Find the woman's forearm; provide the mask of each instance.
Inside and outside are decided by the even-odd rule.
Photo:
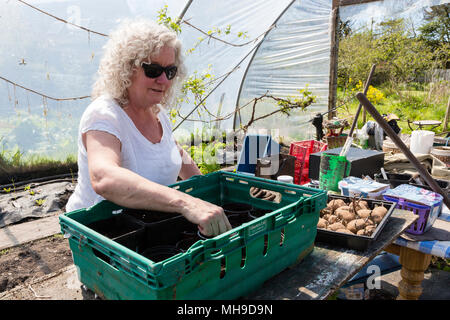
[[[160,211],[165,212],[176,212],[181,214],[189,221],[197,225],[201,232],[206,235],[216,235],[224,232],[232,228],[222,209],[220,207],[171,188],[152,182],[122,167],[111,166],[94,170],[91,174],[91,180],[93,184],[94,191],[109,200],[119,205],[129,208]]]
[[[154,210],[166,212],[174,212],[183,213],[183,210],[192,197],[186,194],[171,188],[150,181],[127,169],[121,167],[109,166],[110,167],[97,168],[91,175],[92,186],[95,192],[104,198],[124,207],[137,209]]]

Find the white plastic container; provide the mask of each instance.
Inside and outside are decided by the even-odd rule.
[[[341,191],[341,195],[345,196],[356,197],[361,197],[375,199],[383,199],[383,195],[386,191],[390,189],[390,185],[381,183],[371,180],[363,179],[351,176],[345,178],[338,183],[339,188]]]
[[[293,182],[293,177],[288,175],[281,175],[277,177],[277,179],[278,181],[292,184]]]
[[[427,154],[429,154],[433,146],[435,133],[431,131],[423,130],[416,130],[411,132],[411,142],[410,149],[412,153]]]

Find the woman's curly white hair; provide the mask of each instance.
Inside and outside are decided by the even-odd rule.
[[[134,69],[140,67],[143,61],[151,62],[150,57],[158,54],[159,50],[164,46],[175,48],[175,64],[178,68],[177,75],[172,81],[172,86],[166,93],[161,103],[162,107],[167,107],[175,102],[175,92],[179,89],[186,74],[185,66],[183,62],[182,49],[182,45],[175,32],[164,26],[148,20],[141,19],[139,20],[127,20],[120,24],[118,28],[110,34],[110,38],[103,49],[104,51],[103,56],[100,62],[92,92],[92,98],[94,99],[102,95],[108,95],[113,98],[123,107],[129,102],[127,89],[131,84],[131,78]],[[159,108],[155,107],[153,111],[158,112]]]

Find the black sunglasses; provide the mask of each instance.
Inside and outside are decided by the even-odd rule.
[[[163,72],[165,73],[168,80],[172,80],[176,75],[177,71],[177,67],[173,65],[172,66],[162,67],[161,65],[154,63],[149,64],[144,62],[143,61],[141,65],[143,69],[146,76],[147,77],[152,78],[156,78],[160,76]]]

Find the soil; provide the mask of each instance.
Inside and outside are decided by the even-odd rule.
[[[17,286],[26,284],[40,277],[57,271],[72,264],[73,264],[72,256],[68,241],[60,235],[56,235],[50,237],[38,240],[15,247],[0,251],[0,293],[10,290]]]

